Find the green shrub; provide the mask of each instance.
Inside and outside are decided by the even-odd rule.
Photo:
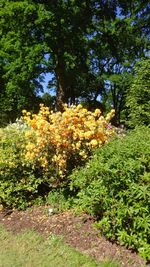
[[[74,204],[75,197],[74,199],[74,197],[68,188],[57,188],[52,190],[51,190],[48,195],[46,199],[46,203],[52,205],[56,213],[57,212],[58,212],[70,209],[71,208],[73,208]]]
[[[39,170],[37,171],[35,166],[33,166],[25,160],[24,154],[24,150],[26,143],[25,133],[27,127],[19,122],[10,125],[4,129],[0,129],[0,156],[1,154],[0,161],[0,202],[5,206],[13,208],[13,207],[24,208],[29,205],[30,205],[32,201],[37,193],[38,187],[42,182],[42,178],[40,177]]]
[[[91,161],[87,163],[86,167],[75,171],[70,177],[72,190],[77,191],[77,203],[80,208],[85,210],[98,218],[97,226],[100,230],[103,233],[112,240],[118,240],[127,246],[138,250],[143,257],[150,259],[150,176],[150,129],[145,126],[134,129],[124,137],[114,140],[97,151]]]

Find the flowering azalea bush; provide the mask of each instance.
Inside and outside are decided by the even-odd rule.
[[[113,116],[115,111],[113,110],[104,118],[101,114],[100,110],[96,108],[95,112],[91,112],[84,108],[81,105],[68,107],[64,104],[64,112],[54,112],[49,110],[49,108],[41,104],[39,113],[31,115],[30,113],[23,109],[23,116],[24,120],[30,128],[26,133],[26,138],[28,139],[28,143],[26,147],[26,160],[39,165],[44,172],[49,172],[49,168],[54,171],[58,178],[63,178],[69,171],[85,162],[85,161],[91,154],[93,149],[99,147],[108,142],[111,137],[114,133],[114,128],[111,126],[110,121]]]
[[[22,209],[30,206],[36,195],[37,195],[39,186],[43,183],[44,178],[40,175],[38,167],[25,159],[26,152],[26,148],[28,140],[25,136],[25,134],[28,128],[25,124],[20,121],[10,124],[4,128],[0,128],[0,205],[3,207],[8,207],[13,208],[17,207]]]

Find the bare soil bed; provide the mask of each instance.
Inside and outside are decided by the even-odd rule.
[[[121,267],[141,267],[145,266],[145,262],[140,256],[124,247],[117,244],[109,242],[105,237],[99,235],[98,231],[92,227],[94,219],[86,214],[78,215],[80,216],[75,215],[72,211],[68,211],[57,214],[49,215],[48,212],[49,206],[41,206],[37,207],[30,208],[25,211],[6,211],[0,212],[0,224],[3,224],[7,229],[16,233],[28,229],[33,229],[37,231],[41,234],[46,238],[52,234],[60,235],[64,238],[65,242],[74,247],[81,252],[90,255],[100,261],[109,260],[107,259],[113,260],[118,262]]]

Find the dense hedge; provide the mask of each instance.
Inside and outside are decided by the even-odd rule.
[[[115,140],[106,145],[96,152],[94,158],[85,166],[87,167],[75,171],[71,176],[71,186],[72,190],[77,191],[77,195],[78,199],[77,203],[80,208],[98,217],[97,226],[100,230],[106,236],[112,240],[119,240],[119,242],[138,250],[143,257],[150,259],[150,178],[150,128],[142,126],[129,133],[126,137]]]

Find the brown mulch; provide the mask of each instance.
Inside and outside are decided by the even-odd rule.
[[[83,253],[90,255],[100,261],[108,260],[108,259],[116,261],[120,264],[121,267],[138,267],[145,266],[144,260],[135,253],[128,250],[124,247],[110,242],[103,237],[98,235],[98,231],[92,227],[93,222],[93,218],[85,214],[78,216],[70,211],[63,212],[58,214],[48,215],[48,208],[50,207],[44,206],[39,207],[35,207],[28,209],[25,211],[14,211],[10,213],[6,211],[0,212],[0,224],[3,224],[7,229],[12,231],[16,233],[26,229],[33,229],[37,231],[41,234],[46,238],[52,234],[63,236],[66,243],[67,243]]]

